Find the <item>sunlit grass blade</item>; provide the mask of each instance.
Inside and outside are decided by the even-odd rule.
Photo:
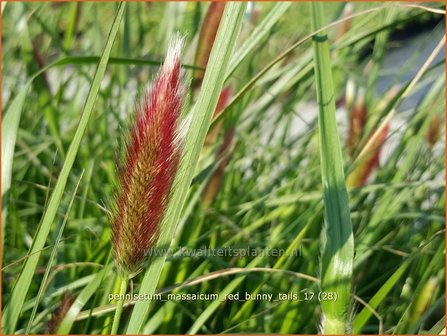
[[[415,77],[411,81],[402,93],[395,102],[393,108],[382,120],[380,124],[370,137],[360,153],[358,155],[355,160],[354,165],[358,162],[361,162],[368,154],[384,130],[395,115],[397,111],[397,107],[402,103],[405,98],[409,96],[414,89],[416,84],[421,78],[434,60],[445,44],[446,40],[446,35],[444,35],[434,49],[427,59],[418,71]]]
[[[354,248],[354,244],[348,197],[343,169],[343,162],[340,143],[335,116],[335,105],[328,38],[325,32],[320,32],[313,38],[315,77],[319,110],[318,126],[320,158],[324,205],[324,224],[321,241],[321,249],[322,253],[320,275],[322,292],[333,293],[337,300],[328,300],[321,303],[323,312],[322,323],[323,334],[345,334],[348,330]],[[317,30],[324,26],[323,4],[315,1],[312,5],[312,30]]]
[[[231,76],[235,70],[271,31],[272,28],[289,8],[291,4],[290,2],[278,2],[269,12],[262,22],[258,24],[248,38],[235,53],[232,58],[226,75],[227,78]]]
[[[224,76],[239,33],[246,4],[229,2],[226,6],[212,50],[198,100],[191,113],[190,125],[186,134],[184,151],[174,185],[173,193],[162,224],[163,229],[156,248],[167,249],[170,245],[173,234],[184,204],[190,184],[194,175],[195,169],[218,99],[224,83]],[[165,254],[161,257],[153,258],[143,278],[140,293],[154,294],[166,256]],[[144,325],[149,309],[150,301],[138,301],[133,310],[126,333],[131,334],[139,333]]]
[[[440,334],[445,335],[446,331],[446,316],[444,315],[427,333],[427,334],[432,335],[437,334],[442,335]]]
[[[396,284],[397,282],[402,276],[409,265],[409,260],[406,260],[390,277],[380,289],[376,293],[371,299],[368,303],[369,307],[364,307],[356,316],[352,324],[354,334],[359,334],[364,326],[368,321],[372,314],[371,308],[375,309],[387,296],[387,295]]]
[[[25,298],[29,288],[40,257],[40,252],[44,246],[57,212],[75,159],[84,133],[91,115],[107,65],[109,56],[116,36],[123,13],[125,3],[120,3],[119,8],[112,26],[105,46],[104,51],[95,74],[76,132],[68,150],[66,158],[53,192],[49,201],[47,209],[43,215],[42,222],[35,235],[31,249],[29,251],[29,257],[26,261],[12,292],[10,299],[5,308],[2,319],[3,325],[3,332],[10,334],[14,332],[20,315]]]
[[[39,256],[12,334],[171,334],[262,334],[375,333],[411,334],[443,331],[444,327],[431,328],[445,315],[445,115],[444,3],[420,5],[392,3],[325,3],[320,28],[312,27],[312,4],[288,2],[160,3],[150,2],[127,2],[92,111],[42,249],[34,251]],[[11,187],[5,188],[3,209],[6,220],[2,274],[3,307],[9,309],[11,295],[27,260],[44,218],[78,125],[114,19],[120,6],[120,2],[68,4],[45,2],[11,2],[3,16],[3,118],[16,117],[16,127],[3,126],[4,135],[17,134],[8,172]],[[168,43],[180,35],[184,45],[174,75],[186,85],[182,90],[161,90],[155,81],[169,52]],[[343,243],[341,230],[328,230],[347,223],[334,208],[342,209],[344,199],[348,204],[355,245],[351,276],[337,274],[351,242]],[[175,133],[166,130],[174,119],[166,118],[172,91],[185,93],[184,105],[177,109]],[[134,223],[121,233],[118,244],[114,244],[112,195],[121,194],[115,219]],[[149,113],[154,132],[138,121],[138,132],[129,132],[142,104]],[[239,19],[224,18],[224,9],[245,6],[235,44],[230,35],[238,29]],[[389,123],[374,145],[367,142],[387,117]],[[147,91],[153,92],[162,110],[149,108]],[[138,133],[138,145],[130,156],[126,140]],[[167,167],[173,157],[183,160],[182,171]],[[21,113],[14,115],[7,111],[21,98]],[[123,174],[134,188],[124,189],[119,182]],[[220,8],[211,23],[205,19],[213,8]],[[216,35],[224,20],[227,26],[217,42]],[[76,183],[84,169],[84,175],[71,204]],[[205,49],[203,65],[194,56]],[[326,53],[324,35],[328,34],[329,60]],[[113,259],[115,245],[121,258]],[[169,150],[175,142],[178,156]],[[150,183],[159,170],[164,174]],[[200,39],[203,30],[211,38]]]
[[[9,191],[11,184],[12,167],[13,161],[14,151],[20,119],[24,103],[31,83],[27,83],[21,90],[21,91],[15,98],[6,112],[4,117],[2,120],[2,152],[1,156],[2,162],[2,168],[1,172],[2,176],[1,180],[2,196],[2,247],[4,246],[6,221],[9,198]]]
[[[264,67],[234,95],[227,107],[222,112],[222,113],[213,120],[213,124],[216,123],[223,118],[227,111],[231,110],[235,104],[236,104],[245,96],[264,75],[277,64],[305,42],[321,31],[337,26],[355,18],[364,16],[371,13],[379,11],[388,10],[391,5],[385,5],[383,6],[379,6],[360,11],[336,21],[330,23],[322,27],[317,31],[315,31],[301,39],[289,47]],[[344,48],[353,45],[364,37],[362,36],[356,36],[355,38],[351,39],[344,45],[337,45],[336,48]],[[408,4],[400,4],[401,7],[414,8],[414,5]],[[423,6],[420,9],[429,10],[431,9]],[[437,14],[444,14],[444,11],[440,10]],[[376,33],[373,31],[365,35],[370,35]]]
[[[430,242],[421,249],[436,248],[436,252],[432,255],[428,265],[424,269],[420,277],[417,279],[418,283],[411,295],[410,303],[406,308],[401,317],[394,330],[394,334],[400,334],[404,332],[404,330],[409,331],[409,333],[414,333],[418,329],[414,330],[418,325],[420,320],[419,318],[415,320],[414,315],[419,315],[421,312],[417,310],[418,303],[419,305],[418,299],[427,300],[426,296],[426,294],[432,295],[432,291],[430,289],[428,293],[423,293],[428,281],[432,276],[434,270],[438,271],[438,275],[441,268],[445,263],[445,241],[440,239],[439,240]]]

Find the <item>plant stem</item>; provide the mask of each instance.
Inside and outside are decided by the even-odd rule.
[[[115,312],[111,333],[111,335],[116,335],[118,329],[121,316],[123,308],[124,300],[125,302],[124,297],[126,293],[128,281],[128,277],[126,276],[124,277],[119,277],[120,281],[120,286],[119,297],[116,310]]]
[[[348,197],[344,176],[342,155],[335,115],[334,91],[328,41],[327,34],[323,31],[315,35],[313,42],[314,52],[315,76],[319,109],[318,123],[319,127],[319,144],[324,202],[324,225],[321,238],[321,246],[322,254],[320,266],[321,288],[324,298],[321,302],[323,312],[322,325],[324,334],[344,334],[348,331],[352,276],[354,245]],[[312,2],[312,28],[315,32],[324,26],[324,14],[321,2]]]
[[[108,315],[105,319],[103,323],[102,335],[109,335],[112,324],[112,316],[110,315]],[[119,294],[121,285],[121,279],[119,275],[116,275],[114,278],[115,281],[113,289],[113,294]],[[118,301],[117,300],[114,300],[110,303],[114,303]]]

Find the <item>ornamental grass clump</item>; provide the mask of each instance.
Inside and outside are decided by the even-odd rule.
[[[153,84],[146,92],[141,102],[136,109],[136,115],[125,138],[125,157],[119,167],[118,186],[115,194],[111,218],[112,228],[112,244],[116,263],[121,281],[120,294],[125,294],[128,280],[140,272],[143,266],[148,250],[154,247],[160,234],[162,220],[170,198],[173,183],[180,159],[183,141],[179,133],[180,117],[185,91],[181,78],[180,52],[182,47],[182,40],[177,38],[170,45],[166,59]],[[118,305],[111,333],[116,333],[123,303],[121,299]]]

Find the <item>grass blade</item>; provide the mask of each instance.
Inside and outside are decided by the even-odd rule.
[[[335,116],[335,105],[328,38],[325,32],[320,32],[313,39],[315,74],[319,112],[318,121],[321,170],[325,211],[325,221],[322,234],[321,280],[321,291],[334,294],[337,299],[333,300],[322,301],[323,319],[323,332],[327,334],[343,334],[347,332],[348,312],[350,304],[352,275],[354,251],[354,245],[348,197],[343,169],[343,163],[340,143]],[[317,30],[324,26],[323,4],[317,2],[312,2],[312,30]]]
[[[403,263],[391,276],[380,289],[372,298],[368,303],[369,307],[375,309],[387,296],[390,291],[401,277],[409,265],[408,259],[407,261]],[[354,318],[353,324],[353,333],[356,334],[360,333],[360,332],[364,326],[368,321],[372,314],[371,310],[366,307]]]
[[[12,168],[14,151],[20,119],[25,99],[30,87],[30,82],[28,82],[18,95],[14,99],[7,111],[2,121],[2,176],[1,180],[2,198],[2,247],[4,246],[7,211],[9,196],[9,191],[11,184]]]
[[[82,290],[68,311],[66,315],[62,321],[57,331],[57,334],[68,334],[79,313],[84,306],[91,297],[95,294],[102,282],[105,276],[107,276],[111,268],[112,263],[108,263],[101,271],[97,273],[89,284]]]
[[[213,112],[217,104],[218,98],[224,83],[224,78],[230,58],[233,53],[237,37],[239,33],[246,4],[229,2],[226,6],[213,47],[198,100],[192,111],[190,126],[187,133],[184,153],[174,185],[173,194],[167,209],[166,216],[163,221],[163,230],[156,248],[165,249],[169,247],[178,220],[180,216],[202,147],[211,122]],[[139,293],[153,294],[156,288],[166,256],[167,255],[150,260],[150,265],[146,272]],[[140,332],[145,322],[149,309],[150,301],[138,301],[133,310],[126,333],[135,334]]]
[[[108,62],[109,57],[119,26],[123,13],[125,3],[121,3],[112,26],[105,46],[104,51],[95,74],[76,132],[67,153],[67,156],[62,168],[60,175],[50,199],[47,210],[44,213],[41,225],[35,235],[32,246],[29,252],[29,257],[26,261],[15,285],[9,302],[5,309],[2,320],[3,324],[3,333],[13,334],[27,293],[40,257],[40,252],[44,246],[52,224],[54,220],[64,192],[65,187],[67,182],[83,136],[93,109]]]
[[[291,4],[290,2],[279,2],[273,7],[265,18],[255,29],[247,40],[243,44],[235,53],[231,60],[228,70],[226,74],[226,78],[229,78],[235,70],[244,60],[259,44],[271,31],[272,27],[276,24],[281,17],[289,8]]]
[[[430,335],[439,334],[439,335],[444,334],[445,336],[446,326],[446,317],[445,315],[426,333]]]

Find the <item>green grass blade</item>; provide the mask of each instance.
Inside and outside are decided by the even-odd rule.
[[[258,25],[256,27],[250,36],[243,44],[235,53],[231,60],[226,76],[227,78],[230,77],[235,70],[252,51],[258,47],[259,43],[270,33],[272,28],[278,21],[281,17],[289,8],[291,4],[290,2],[279,2],[273,7],[263,21]]]
[[[265,74],[294,50],[320,32],[325,30],[336,26],[349,19],[362,16],[369,13],[386,9],[390,6],[386,6],[381,6],[368,9],[367,10],[358,12],[340,20],[331,23],[325,26],[320,27],[319,31],[314,31],[310,34],[304,37],[289,47],[283,52],[265,66],[236,93],[228,104],[226,108],[213,120],[213,124],[217,122],[222,119],[226,112],[232,109],[235,104],[239,102],[254,86]]]
[[[107,276],[111,270],[112,263],[108,263],[101,271],[96,274],[92,280],[80,293],[68,311],[61,323],[57,331],[57,334],[68,334],[79,313],[92,296],[95,294],[102,282],[105,276]]]
[[[246,3],[229,2],[226,6],[212,50],[201,90],[197,102],[192,111],[190,126],[186,134],[186,140],[184,152],[176,178],[174,190],[162,224],[163,228],[157,247],[168,248],[172,240],[176,225],[180,216],[195,169],[205,137],[210,125],[214,109],[217,104],[218,98],[224,83],[224,77],[235,46],[236,40],[240,30]],[[150,260],[150,265],[146,272],[141,286],[140,293],[154,294],[166,256],[160,257]],[[126,333],[135,334],[140,332],[145,322],[149,309],[150,301],[138,301],[133,310]]]
[[[81,142],[84,133],[91,115],[107,65],[109,56],[119,27],[125,5],[125,3],[121,3],[112,26],[105,46],[104,51],[95,74],[76,132],[67,153],[67,156],[49,202],[48,207],[43,216],[42,222],[38,230],[35,235],[32,246],[29,252],[30,257],[26,261],[12,292],[11,297],[4,311],[2,320],[3,324],[3,332],[10,334],[14,333],[21,310],[39,260],[40,252],[44,246],[52,224],[54,220],[61,201],[64,190]]]
[[[441,335],[441,334],[445,335],[446,329],[446,316],[444,315],[426,334],[433,335],[437,334]]]
[[[245,280],[246,276],[238,277],[227,284],[219,293],[218,299],[210,303],[206,308],[198,317],[194,322],[187,332],[187,334],[196,334],[216,311],[219,307],[225,300],[226,295],[231,293]],[[246,267],[248,268],[257,267],[262,260],[262,258],[258,256],[249,263]]]
[[[327,334],[344,334],[347,330],[351,292],[354,245],[348,197],[343,169],[343,163],[340,143],[335,116],[335,103],[328,38],[325,32],[320,32],[313,39],[315,74],[319,112],[318,120],[321,170],[325,211],[325,222],[322,234],[321,282],[321,288],[323,292],[334,293],[337,299],[333,300],[322,301],[323,319],[323,332]],[[312,2],[312,30],[317,30],[324,26],[323,4],[317,2]]]
[[[2,208],[2,237],[5,237],[5,226],[7,214],[8,199],[9,199],[7,192],[10,188],[14,149],[18,128],[26,96],[33,81],[40,75],[51,68],[68,65],[89,64],[96,64],[101,61],[101,56],[68,56],[60,59],[48,65],[35,73],[23,88],[19,94],[15,97],[7,111],[5,112],[5,116],[2,121],[2,197],[3,201]],[[160,66],[162,62],[152,60],[132,58],[116,57],[109,57],[108,64],[126,65],[155,66]],[[204,70],[196,66],[182,64],[182,68],[192,70]],[[3,245],[4,239],[1,240]]]
[[[11,182],[11,173],[14,150],[20,118],[27,93],[31,83],[28,83],[15,98],[6,112],[2,122],[2,194],[2,198],[4,198],[6,193],[9,189]]]
[[[101,57],[99,56],[69,56],[60,59],[51,64],[39,71],[39,74],[44,71],[48,70],[49,68],[71,64],[95,64],[99,62]],[[121,57],[110,57],[108,64],[126,65],[155,66],[160,66],[163,62],[154,60],[137,58]],[[190,70],[203,70],[203,68],[181,63],[182,68]]]
[[[390,31],[386,30],[379,33],[376,37],[374,47],[372,60],[373,64],[368,78],[367,89],[367,95],[366,100],[367,106],[372,106],[373,100],[375,97],[375,89],[380,68],[381,68],[383,59],[386,49],[389,37]],[[395,10],[391,9],[383,14],[383,21],[388,24],[388,23],[392,23],[396,14],[395,14]]]
[[[374,309],[384,300],[408,267],[409,263],[408,260],[398,268],[378,291],[371,299],[368,303],[369,307],[364,307],[360,313],[356,316],[353,322],[353,334],[359,334],[364,326],[368,321],[372,314],[371,308]]]
[[[64,44],[63,46],[65,50],[70,50],[73,38],[75,28],[76,24],[78,8],[81,4],[76,2],[72,2],[74,3],[70,3],[68,26],[67,30],[66,31],[64,40]]]
[[[31,85],[29,81],[18,95],[14,99],[10,106],[6,112],[2,122],[2,176],[1,180],[2,196],[2,247],[4,246],[7,211],[9,200],[9,191],[11,184],[12,168],[14,151],[20,119],[26,96]]]

